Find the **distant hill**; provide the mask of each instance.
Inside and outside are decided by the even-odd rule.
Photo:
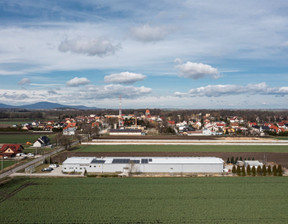
[[[9,108],[15,108],[17,107],[5,104],[0,103],[0,108],[6,108],[4,109]]]
[[[8,109],[12,108],[19,109],[39,110],[40,109],[76,109],[83,110],[96,109],[100,109],[96,107],[88,107],[80,105],[70,106],[60,104],[56,103],[46,102],[39,102],[37,103],[31,104],[19,106],[14,106],[3,104],[0,103],[0,109]]]

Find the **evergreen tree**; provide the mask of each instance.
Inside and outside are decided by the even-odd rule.
[[[233,165],[232,172],[234,174],[236,174],[236,167],[237,166]]]
[[[272,170],[270,165],[268,165],[267,172],[269,176],[272,174]]]
[[[277,176],[277,168],[275,164],[272,169],[273,172],[273,176]]]
[[[251,160],[250,156],[249,158],[248,156],[248,160]]]
[[[251,169],[249,164],[247,167],[247,175],[250,176],[251,174]]]
[[[253,156],[252,158],[253,162],[255,160]]]
[[[246,176],[245,167],[244,165],[242,168],[242,176]]]
[[[262,171],[261,166],[258,166],[257,169],[257,175],[260,176],[262,175]]]
[[[242,157],[240,157],[240,161],[243,161]]]
[[[229,164],[230,162],[230,160],[228,156],[226,163]]]
[[[235,164],[234,157],[232,155],[231,159],[231,163],[234,164]]]
[[[252,176],[256,176],[256,170],[254,165],[252,168]]]
[[[237,166],[237,175],[240,176],[241,176],[241,170],[240,166]]]
[[[263,176],[266,176],[267,171],[266,166],[267,165],[263,165],[262,170]]]
[[[277,172],[278,176],[282,176],[283,174],[282,166],[280,165],[278,165],[278,167]]]
[[[236,157],[235,162],[236,164],[238,160],[238,157]]]

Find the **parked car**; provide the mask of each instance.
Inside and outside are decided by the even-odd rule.
[[[26,157],[28,156],[24,153],[18,153],[17,152],[16,157]]]
[[[57,164],[50,164],[49,167],[54,168],[56,168],[60,166]]]
[[[50,167],[46,167],[48,168],[44,168],[40,171],[45,172],[50,172],[54,169]]]
[[[29,153],[28,152],[27,157],[34,157],[34,154],[33,153]]]

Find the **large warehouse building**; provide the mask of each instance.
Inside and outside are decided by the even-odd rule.
[[[93,157],[72,157],[67,159],[63,162],[62,169],[63,173],[76,172],[84,172],[85,169],[89,173],[121,173],[125,172],[134,173],[222,173],[223,171],[224,162],[221,158],[211,157],[127,157],[103,157],[99,158]]]

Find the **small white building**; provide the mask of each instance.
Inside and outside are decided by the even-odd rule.
[[[262,163],[257,160],[244,160],[244,165],[247,169],[248,164],[251,168],[253,167],[257,168],[259,165],[262,169],[263,166],[263,163]]]
[[[110,129],[110,135],[115,135],[120,136],[118,135],[133,136],[140,136],[144,134],[141,129]]]
[[[121,173],[125,172],[136,173],[204,173],[223,173],[224,162],[221,158],[213,157],[103,157],[99,158],[93,157],[72,157],[67,159],[63,162],[62,169],[63,173],[76,172],[84,172],[85,169],[89,173]]]
[[[68,128],[64,128],[63,131],[63,135],[75,135],[77,128],[75,127],[70,127]]]
[[[50,144],[50,139],[46,136],[42,136],[40,137],[34,142],[32,147],[38,147],[36,148],[41,147],[45,147],[50,145],[51,143]]]

